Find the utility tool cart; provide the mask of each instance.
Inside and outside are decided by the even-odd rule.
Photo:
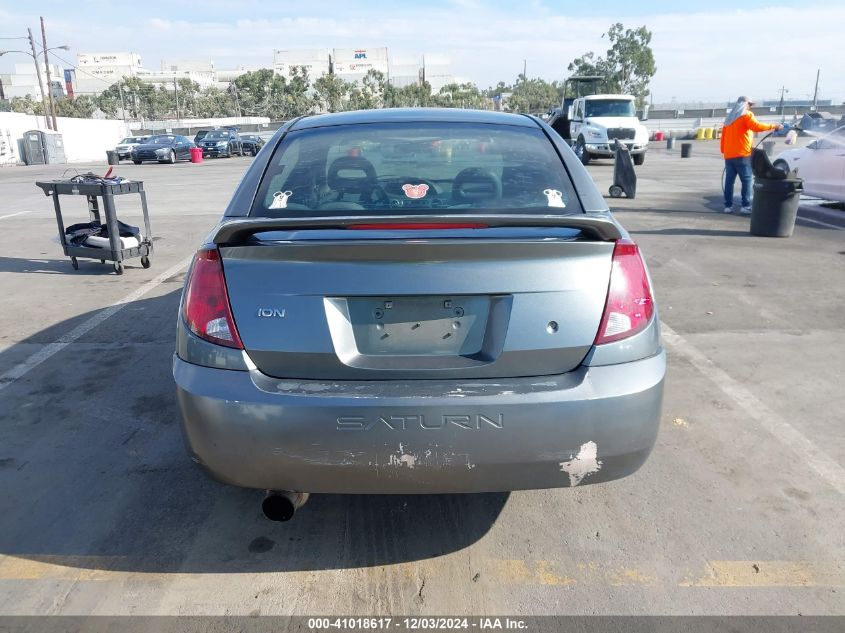
[[[142,181],[116,182],[112,179],[93,177],[78,177],[70,180],[39,181],[35,183],[48,196],[52,196],[60,240],[65,255],[70,257],[73,268],[78,269],[78,258],[113,262],[114,271],[119,275],[123,275],[123,261],[140,256],[142,267],[149,268],[151,264],[150,257],[153,251],[152,238],[145,192]],[[68,240],[62,214],[60,195],[81,195],[87,198],[89,214],[93,226],[100,225],[105,227],[108,238],[108,245],[102,248],[89,245],[72,243]],[[114,197],[126,194],[139,194],[143,211],[144,225],[144,233],[137,237],[137,244],[125,244],[120,235],[120,224],[117,218]],[[102,224],[100,198],[105,216],[105,224]]]

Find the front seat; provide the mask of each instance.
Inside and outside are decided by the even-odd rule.
[[[360,156],[343,156],[333,161],[328,169],[327,178],[327,186],[337,194],[334,203],[345,202],[363,204],[372,203],[374,191],[378,188],[377,178],[374,166],[368,159]]]
[[[502,196],[502,180],[490,170],[472,167],[462,170],[454,177],[452,188],[452,198],[456,204],[475,204],[501,200]]]

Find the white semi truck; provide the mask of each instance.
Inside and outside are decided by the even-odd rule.
[[[563,138],[570,142],[576,154],[585,166],[593,158],[614,156],[615,141],[618,140],[628,148],[636,165],[643,165],[648,147],[648,131],[636,116],[636,100],[634,96],[621,94],[580,94],[574,98],[564,98],[560,108],[552,109],[548,122]],[[567,80],[579,88],[591,82],[595,86],[600,77],[577,77]]]

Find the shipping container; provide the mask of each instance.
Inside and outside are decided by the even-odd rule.
[[[142,66],[140,55],[133,53],[119,52],[117,53],[79,53],[77,56],[77,66],[127,66],[138,67]]]
[[[312,81],[330,72],[330,57],[328,49],[283,49],[274,51],[274,60],[273,69],[275,73],[287,79],[291,78],[293,67],[302,67],[307,71],[309,79]]]
[[[334,74],[347,81],[360,81],[371,70],[381,71],[387,78],[389,74],[389,61],[388,50],[385,46],[376,48],[333,49],[332,57]]]

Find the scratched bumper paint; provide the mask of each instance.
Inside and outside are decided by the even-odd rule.
[[[330,493],[439,493],[500,491],[586,485],[628,476],[642,465],[655,443],[659,423],[665,370],[665,353],[631,363],[577,369],[562,376],[474,381],[279,381],[255,371],[230,371],[198,366],[174,358],[174,373],[183,419],[184,436],[192,456],[211,476],[223,482],[244,487]]]

